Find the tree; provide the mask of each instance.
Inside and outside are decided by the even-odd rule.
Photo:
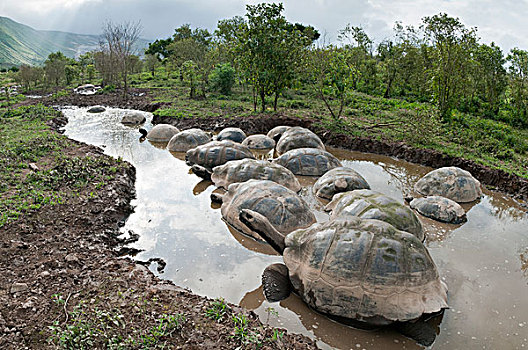
[[[41,81],[44,75],[44,70],[40,67],[34,67],[27,65],[21,65],[18,72],[16,73],[15,78],[16,81],[23,85],[26,90],[31,89],[31,86],[36,87],[39,81]]]
[[[217,66],[211,73],[209,79],[212,89],[221,93],[225,95],[229,95],[233,86],[235,82],[235,71],[233,67],[229,63],[225,63]]]
[[[313,49],[307,57],[307,68],[310,75],[315,90],[318,96],[324,103],[334,120],[339,120],[347,100],[353,89],[354,76],[358,73],[348,64],[350,51],[346,49],[333,46],[328,46],[319,48]]]
[[[44,68],[47,80],[51,83],[58,87],[62,81],[66,79],[66,73],[65,69],[69,62],[69,60],[62,52],[58,51],[50,54],[44,64]]]
[[[470,63],[470,55],[478,40],[476,36],[476,28],[468,29],[460,22],[458,18],[453,18],[444,13],[430,17],[423,18],[423,27],[425,35],[430,44],[429,53],[433,58],[432,74],[433,78],[433,86],[434,96],[441,115],[445,118],[451,110],[455,107],[460,98],[464,93],[468,85],[467,77],[469,73]]]
[[[496,116],[499,111],[501,101],[507,86],[507,77],[504,65],[506,61],[501,49],[492,42],[491,45],[482,44],[478,45],[473,53],[473,58],[475,65],[473,73],[473,79],[475,94],[483,104],[484,113],[489,116]]]
[[[155,76],[155,72],[156,68],[160,66],[160,60],[153,54],[145,54],[144,65],[148,71],[150,71],[153,78]]]
[[[510,52],[507,58],[510,65],[509,69],[510,77],[510,103],[513,113],[519,120],[521,125],[526,126],[528,125],[528,51],[515,48],[510,51]]]
[[[110,56],[110,60],[115,62],[117,71],[120,75],[120,79],[123,83],[123,95],[126,100],[128,97],[128,75],[131,71],[132,66],[131,65],[132,61],[131,56],[136,53],[135,45],[141,33],[142,28],[139,22],[126,22],[117,24],[107,21],[103,27],[103,41],[100,43],[101,51]]]
[[[274,110],[276,110],[278,98],[282,91],[293,84],[302,52],[306,42],[306,37],[282,16],[283,5],[274,3],[268,4],[264,3],[256,5],[246,5],[246,11],[247,21],[241,25],[236,50],[241,59],[243,68],[253,86],[254,106],[255,111],[257,104],[257,95],[260,99],[262,112],[266,110],[266,97],[274,93]]]

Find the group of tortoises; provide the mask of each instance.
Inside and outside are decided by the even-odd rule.
[[[263,272],[263,288],[267,298],[272,301],[284,299],[293,290],[312,308],[340,321],[363,326],[406,325],[447,308],[447,287],[440,277],[435,264],[423,242],[425,238],[421,222],[413,209],[422,215],[446,222],[459,223],[465,221],[465,212],[457,202],[476,201],[482,194],[480,183],[466,171],[454,167],[442,168],[430,172],[416,183],[414,191],[426,197],[412,199],[410,207],[381,193],[371,190],[366,180],[355,170],[342,166],[341,162],[326,150],[320,138],[310,130],[300,127],[279,126],[270,130],[268,134],[248,136],[239,128],[228,128],[221,131],[213,141],[210,134],[198,129],[179,131],[175,126],[159,124],[143,135],[155,142],[168,142],[168,149],[186,153],[186,162],[198,176],[211,180],[217,187],[225,189],[225,194],[213,194],[211,199],[221,202],[221,212],[224,220],[235,229],[257,240],[266,241],[282,255],[285,265],[274,264]],[[302,188],[295,175],[321,176],[312,188],[315,197],[329,201],[324,210],[331,212],[328,222],[318,222],[309,205],[298,193]],[[278,156],[271,160],[257,160],[251,151],[255,149],[273,150]],[[404,327],[404,332],[425,344],[433,342],[430,335],[417,334]]]

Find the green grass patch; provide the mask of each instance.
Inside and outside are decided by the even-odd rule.
[[[22,107],[12,111],[0,113],[0,227],[19,218],[25,214],[39,209],[43,206],[62,204],[85,187],[93,183],[98,184],[104,183],[111,179],[117,171],[122,162],[104,157],[82,157],[70,155],[65,152],[79,146],[74,145],[64,136],[51,130],[45,123],[61,115],[53,109],[38,105],[29,107]]]

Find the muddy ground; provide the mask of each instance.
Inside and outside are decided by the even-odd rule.
[[[39,211],[29,211],[21,219],[0,228],[0,349],[83,348],[87,349],[102,348],[126,349],[141,348],[228,349],[241,348],[312,349],[317,348],[313,341],[303,336],[290,334],[263,325],[255,314],[236,306],[198,296],[154,276],[148,268],[121,256],[123,241],[118,238],[119,228],[133,209],[129,203],[134,196],[135,170],[131,165],[121,162],[115,175],[101,187],[91,184],[62,204],[42,207]],[[76,156],[107,157],[100,149],[73,141],[63,155]],[[52,129],[58,128],[66,122],[59,119],[49,124]],[[139,103],[128,108],[140,108]],[[102,101],[97,99],[98,104],[110,104]]]

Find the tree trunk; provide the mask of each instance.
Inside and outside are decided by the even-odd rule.
[[[276,113],[277,109],[277,105],[278,99],[279,94],[277,90],[275,93],[274,102],[274,110]]]
[[[260,91],[261,105],[261,111],[264,112],[265,112],[266,108],[265,103],[265,92],[264,87],[261,87]]]

